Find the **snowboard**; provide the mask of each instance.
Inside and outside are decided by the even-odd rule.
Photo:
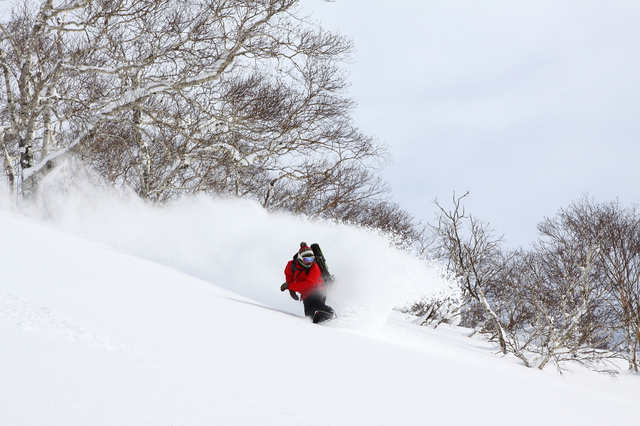
[[[328,312],[320,310],[317,310],[314,314],[313,319],[313,323],[316,324],[322,323],[331,319],[335,318],[335,314]]]
[[[314,253],[315,258],[318,265],[321,271],[322,277],[325,284],[332,284],[334,280],[334,277],[329,271],[327,263],[322,251],[318,243],[313,243],[310,247]]]

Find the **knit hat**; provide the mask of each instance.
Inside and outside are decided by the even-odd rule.
[[[300,264],[307,268],[311,267],[313,263],[313,261],[309,262],[304,262],[303,258],[315,258],[314,252],[311,248],[307,246],[307,243],[303,242],[300,244],[300,248],[298,252],[298,256],[297,258]]]
[[[302,242],[301,244],[300,242],[300,249],[298,253],[299,257],[310,257],[314,256],[314,254],[313,250],[309,247],[308,246],[306,242]]]

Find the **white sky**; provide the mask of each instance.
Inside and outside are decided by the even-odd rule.
[[[360,104],[354,116],[357,125],[367,134],[375,136],[388,143],[396,161],[382,175],[393,185],[394,199],[422,221],[433,219],[435,197],[448,206],[453,193],[471,192],[466,205],[469,212],[492,224],[511,246],[527,245],[536,238],[536,224],[587,193],[598,201],[620,200],[624,205],[640,204],[638,161],[640,156],[640,1],[605,0],[489,0],[485,1],[457,0],[338,0],[334,2],[302,0],[303,10],[322,22],[322,26],[352,38],[357,48],[350,66],[351,95]]]

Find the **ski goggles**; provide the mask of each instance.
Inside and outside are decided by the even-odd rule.
[[[304,257],[302,258],[302,262],[306,264],[312,264],[315,259],[316,258],[312,256],[310,257]]]

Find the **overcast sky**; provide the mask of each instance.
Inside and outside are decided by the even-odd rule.
[[[394,164],[386,168],[383,176],[393,187],[394,199],[418,219],[429,222],[435,214],[434,198],[450,206],[451,194],[470,191],[466,210],[489,223],[513,246],[527,246],[537,237],[536,224],[587,193],[597,201],[612,201],[618,198],[625,205],[640,204],[640,0],[485,0],[338,0],[334,2],[302,0],[303,10],[322,22],[323,27],[351,38],[357,47],[350,66],[351,95],[360,104],[353,118],[361,130],[386,142],[394,156]]]

